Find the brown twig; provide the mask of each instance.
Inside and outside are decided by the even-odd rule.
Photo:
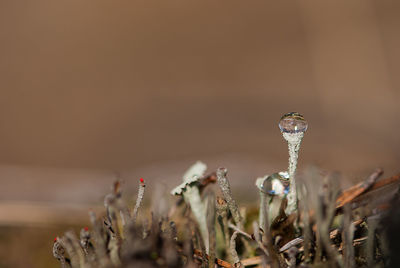
[[[221,259],[215,258],[215,263],[220,266],[224,267],[229,268],[233,267],[230,263],[225,261]],[[194,249],[194,256],[198,258],[208,258],[210,257],[206,254],[203,254],[203,252],[197,249]]]
[[[372,190],[378,178],[383,174],[383,170],[380,168],[378,168],[363,182],[356,185],[346,190],[337,198],[336,203],[336,209],[340,209],[341,208],[346,204],[350,203],[351,202],[357,197],[371,189]],[[380,187],[376,187],[376,189],[378,188]],[[385,185],[384,183],[382,186]]]
[[[260,256],[256,256],[254,257],[248,258],[241,261],[241,262],[243,266],[249,266],[258,265],[262,263],[262,258]]]
[[[199,190],[201,191],[208,185],[217,181],[217,177],[216,172],[214,172],[198,180],[199,184]]]

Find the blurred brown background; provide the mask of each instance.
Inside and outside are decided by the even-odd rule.
[[[383,167],[388,175],[399,171],[400,149],[399,137],[400,59],[400,2],[395,0],[269,1],[210,1],[174,0],[158,1],[60,0],[14,1],[0,1],[0,206],[0,267],[53,267],[58,264],[51,257],[52,236],[85,219],[87,208],[101,206],[103,197],[116,177],[121,177],[126,183],[126,192],[134,194],[138,177],[145,177],[150,187],[160,183],[168,190],[175,186],[184,170],[196,160],[206,161],[211,170],[223,165],[227,167],[233,184],[251,192],[255,177],[286,168],[287,156],[286,146],[277,127],[280,116],[288,111],[298,111],[306,117],[310,125],[301,147],[299,168],[315,163],[324,169],[342,171],[344,184],[360,179],[376,167]],[[251,202],[253,197],[242,193],[243,198]]]

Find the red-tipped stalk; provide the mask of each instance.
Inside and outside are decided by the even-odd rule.
[[[138,195],[137,198],[133,213],[133,221],[136,222],[137,217],[139,208],[140,208],[143,198],[145,190],[145,186],[144,179],[142,178],[140,178],[139,183]]]

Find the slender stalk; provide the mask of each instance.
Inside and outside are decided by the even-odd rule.
[[[145,191],[145,184],[143,179],[141,177],[139,184],[139,188],[136,202],[133,213],[133,221],[136,222],[138,213],[138,211],[142,203]]]
[[[239,233],[240,232],[236,231],[232,234],[230,241],[230,253],[232,258],[234,262],[235,267],[241,267],[240,259],[236,250],[236,241],[235,241]]]
[[[297,166],[298,154],[300,147],[301,141],[304,136],[304,132],[300,132],[296,133],[282,133],[283,137],[288,143],[289,157],[289,161],[288,170],[290,182],[290,189],[288,195],[287,194],[288,203],[287,207],[285,211],[288,215],[296,211],[297,211],[297,193],[295,177],[296,170]]]
[[[225,199],[228,204],[229,209],[235,222],[238,226],[242,227],[242,218],[239,212],[238,206],[232,196],[232,195],[229,182],[226,177],[227,171],[227,169],[222,167],[217,170],[217,181],[220,187],[222,192]]]

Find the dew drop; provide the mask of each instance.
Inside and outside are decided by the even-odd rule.
[[[308,124],[307,122],[302,115],[296,112],[291,112],[282,116],[279,122],[279,127],[282,133],[297,133],[304,132],[307,130]]]

